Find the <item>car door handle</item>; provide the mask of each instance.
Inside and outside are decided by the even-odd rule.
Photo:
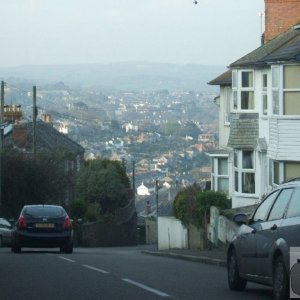
[[[270,229],[274,231],[275,230],[277,229],[277,225],[275,224],[273,224],[273,225]]]

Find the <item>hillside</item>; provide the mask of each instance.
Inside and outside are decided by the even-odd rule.
[[[184,90],[211,91],[215,87],[208,86],[207,82],[211,80],[225,71],[225,67],[219,66],[208,66],[192,64],[188,65],[165,64],[161,63],[126,62],[122,63],[98,64],[76,65],[31,65],[7,68],[0,68],[0,79],[12,83],[19,82],[25,82],[29,85],[33,84],[40,85],[55,83],[61,81],[73,88],[90,88],[102,90],[159,90],[163,89],[174,90]]]

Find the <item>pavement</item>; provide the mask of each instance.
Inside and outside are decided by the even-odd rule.
[[[227,248],[224,244],[218,247],[214,247],[210,250],[201,250],[179,249],[170,249],[158,250],[156,245],[147,245],[144,249],[140,251],[144,254],[160,256],[186,260],[203,263],[215,265],[223,267],[226,267],[226,260]]]

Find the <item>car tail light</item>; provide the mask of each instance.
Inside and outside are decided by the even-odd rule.
[[[71,229],[72,229],[72,223],[69,217],[70,216],[66,216],[64,220],[63,227],[63,229],[68,229],[66,230]]]
[[[18,220],[17,223],[17,227],[20,229],[25,229],[26,227],[26,222],[25,217],[21,215]]]

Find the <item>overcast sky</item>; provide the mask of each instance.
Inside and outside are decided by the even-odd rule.
[[[1,0],[1,28],[0,67],[36,64],[72,64],[135,61],[164,62],[180,64],[193,63],[226,66],[260,45],[261,21],[259,14],[264,8],[264,0],[198,0],[198,5],[194,5],[192,0]]]

